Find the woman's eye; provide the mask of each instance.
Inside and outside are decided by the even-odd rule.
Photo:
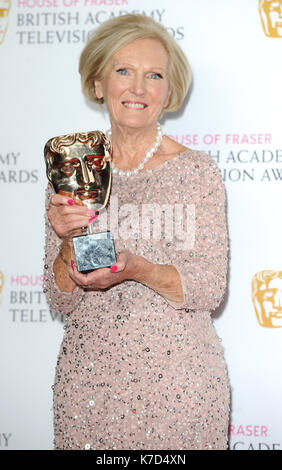
[[[127,70],[125,68],[121,68],[116,71],[121,75],[126,75],[127,74]]]
[[[154,79],[162,79],[163,78],[161,74],[159,73],[153,73],[152,75],[151,73],[151,78]]]

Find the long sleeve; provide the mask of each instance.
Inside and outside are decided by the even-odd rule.
[[[65,293],[60,291],[55,283],[53,269],[53,264],[59,252],[61,241],[52,229],[47,216],[47,210],[50,198],[53,193],[50,183],[46,190],[45,228],[45,257],[43,279],[43,290],[45,294],[47,302],[57,313],[68,314],[72,312],[80,302],[85,294],[83,290],[78,287],[76,287],[74,291],[70,293]]]
[[[194,246],[185,251],[180,250],[175,252],[173,264],[180,274],[184,298],[184,303],[170,302],[168,303],[176,309],[207,310],[214,310],[220,303],[225,292],[228,261],[228,236],[226,220],[226,199],[224,186],[218,166],[211,158],[204,154],[199,152],[200,158],[196,164],[194,171],[196,183],[193,188],[194,195],[193,200],[194,204],[195,228]]]

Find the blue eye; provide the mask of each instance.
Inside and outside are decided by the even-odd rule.
[[[118,69],[117,72],[121,75],[126,75],[127,74],[127,70],[124,68],[120,68],[122,69]]]
[[[156,79],[162,79],[163,78],[161,74],[159,73],[153,73],[152,75],[151,73],[151,78]]]

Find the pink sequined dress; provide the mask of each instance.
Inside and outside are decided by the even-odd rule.
[[[44,285],[47,300],[55,311],[66,314],[67,321],[58,359],[54,387],[54,413],[55,449],[151,450],[188,449],[227,449],[230,390],[226,365],[221,343],[215,331],[210,314],[221,302],[226,287],[227,255],[228,243],[225,208],[225,192],[219,169],[213,160],[202,152],[188,150],[151,170],[146,170],[130,177],[114,176],[110,201],[112,214],[111,229],[114,235],[116,252],[126,248],[154,263],[174,265],[180,273],[185,300],[182,304],[169,301],[148,287],[133,281],[128,281],[104,291],[85,291],[77,287],[73,293],[61,293],[54,283],[52,267],[61,243],[46,221],[46,253]],[[195,239],[191,238],[183,244],[178,223],[183,214],[183,226],[195,227]],[[165,216],[169,210],[173,210],[173,231],[166,220]],[[48,187],[46,205],[53,191]],[[145,217],[151,208],[152,216]]]

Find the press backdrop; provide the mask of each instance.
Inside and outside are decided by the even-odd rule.
[[[282,377],[281,372],[282,338],[281,180],[282,174],[281,110],[282,42],[281,1],[231,0],[51,0],[0,0],[0,57],[1,105],[0,173],[1,195],[0,218],[1,227],[0,264],[0,449],[52,449],[52,387],[58,350],[63,333],[63,320],[48,309],[42,290],[44,227],[44,191],[46,183],[43,149],[46,140],[53,136],[76,131],[108,128],[107,115],[88,103],[81,94],[78,59],[88,33],[108,18],[130,12],[138,12],[152,17],[166,26],[187,54],[193,71],[193,87],[181,112],[166,116],[163,122],[166,133],[185,145],[208,152],[220,166],[227,190],[230,243],[229,285],[225,301],[214,316],[215,326],[224,347],[232,388],[232,410],[230,436],[230,449],[282,449],[281,420]],[[252,298],[252,280],[255,276],[259,279],[254,285]]]

